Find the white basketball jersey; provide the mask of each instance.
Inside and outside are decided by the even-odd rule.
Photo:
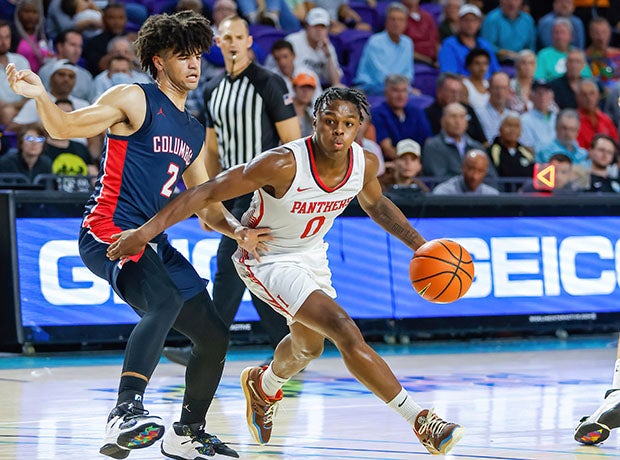
[[[269,227],[274,240],[266,243],[270,251],[261,256],[261,261],[265,262],[277,255],[319,250],[326,251],[324,237],[332,225],[335,218],[340,215],[353,198],[359,193],[363,186],[365,166],[364,150],[354,142],[348,154],[349,163],[347,171],[341,183],[333,187],[326,186],[318,175],[310,136],[282,145],[293,152],[296,163],[296,172],[295,177],[288,191],[280,198],[275,198],[261,189],[255,191],[250,207],[241,220],[244,225],[251,227]]]

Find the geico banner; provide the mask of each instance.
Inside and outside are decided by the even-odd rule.
[[[490,218],[451,218],[410,220],[426,238],[451,238],[463,244],[475,260],[476,278],[468,294],[458,302],[446,305],[435,305],[420,299],[411,287],[408,278],[408,267],[411,251],[367,218],[342,217],[338,219],[327,237],[333,280],[341,304],[356,318],[392,318],[456,316],[528,315],[620,311],[620,306],[612,300],[620,293],[620,248],[617,235],[620,217]],[[77,243],[80,220],[75,218],[45,219],[17,219],[17,237],[21,307],[24,326],[54,326],[134,323],[138,316],[112,292],[107,282],[93,275],[80,261]],[[204,232],[194,218],[173,227],[167,232],[174,246],[189,259],[202,277],[210,280],[215,269],[215,256],[220,236],[216,233]],[[246,293],[236,321],[254,321],[257,316]]]

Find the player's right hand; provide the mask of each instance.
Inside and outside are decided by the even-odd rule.
[[[35,98],[45,93],[46,91],[38,75],[28,69],[18,71],[13,63],[9,63],[6,68],[7,79],[12,90],[17,94],[29,98]]]

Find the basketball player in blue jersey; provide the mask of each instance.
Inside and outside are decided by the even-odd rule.
[[[270,366],[246,368],[241,375],[241,383],[246,399],[246,416],[249,429],[257,443],[265,444],[271,439],[273,411],[282,396],[281,387],[312,360],[321,355],[326,337],[337,346],[348,369],[359,381],[408,422],[423,445],[431,454],[445,454],[462,437],[463,427],[444,421],[431,410],[422,408],[400,384],[385,361],[367,344],[355,323],[336,301],[327,259],[324,237],[335,219],[353,198],[357,197],[361,206],[374,221],[414,251],[426,242],[402,213],[382,192],[377,176],[378,159],[353,142],[364,116],[368,116],[369,105],[363,93],[349,88],[330,88],[317,99],[314,109],[314,134],[310,137],[293,141],[261,154],[246,164],[231,168],[206,183],[185,192],[137,230],[127,230],[113,237],[119,239],[108,247],[108,256],[113,260],[139,253],[154,236],[207,204],[254,192],[252,204],[242,221],[252,226],[270,227],[272,239],[259,247],[260,259],[241,248],[232,256],[238,272],[250,290],[287,318],[291,332],[278,345]]]
[[[219,317],[206,290],[206,285],[187,260],[171,246],[165,234],[156,235],[144,250],[133,257],[114,262],[105,257],[114,233],[143,224],[169,202],[177,183],[182,178],[189,187],[208,181],[205,164],[205,129],[184,108],[188,91],[196,88],[200,75],[200,55],[212,45],[212,32],[207,19],[195,13],[181,12],[176,15],[152,15],[140,29],[135,45],[141,64],[155,78],[155,84],[134,84],[114,86],[90,106],[77,111],[65,113],[51,101],[38,76],[30,71],[17,71],[11,64],[7,68],[7,75],[12,89],[18,94],[35,99],[38,112],[47,130],[53,138],[90,137],[107,130],[107,143],[96,188],[87,204],[79,239],[80,254],[86,266],[97,275],[109,281],[113,289],[141,316],[128,341],[119,385],[117,404],[109,416],[101,454],[120,459],[127,457],[132,450],[148,447],[163,436],[161,450],[164,455],[177,459],[204,459],[217,453],[238,458],[237,452],[204,430],[206,414],[221,377],[228,340],[228,331]],[[194,343],[186,374],[186,387],[180,419],[164,434],[163,419],[149,414],[143,407],[143,394],[160,357],[166,337],[172,326],[185,335]],[[217,203],[195,211],[208,226],[238,241],[240,246],[255,254],[266,231],[245,228]]]

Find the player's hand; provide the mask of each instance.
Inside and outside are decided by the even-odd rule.
[[[107,250],[107,257],[111,260],[121,259],[138,254],[143,251],[148,241],[143,241],[139,229],[130,229],[117,234],[112,235],[113,243],[111,243]]]
[[[235,231],[235,239],[237,240],[239,247],[245,250],[253,256],[256,260],[260,262],[260,253],[268,252],[269,250],[265,243],[265,242],[273,240],[273,236],[270,235],[271,229],[269,228],[255,228],[241,227]]]
[[[17,94],[29,98],[35,98],[45,93],[46,91],[38,75],[28,69],[17,71],[13,63],[9,63],[6,68],[7,79],[12,90]]]

